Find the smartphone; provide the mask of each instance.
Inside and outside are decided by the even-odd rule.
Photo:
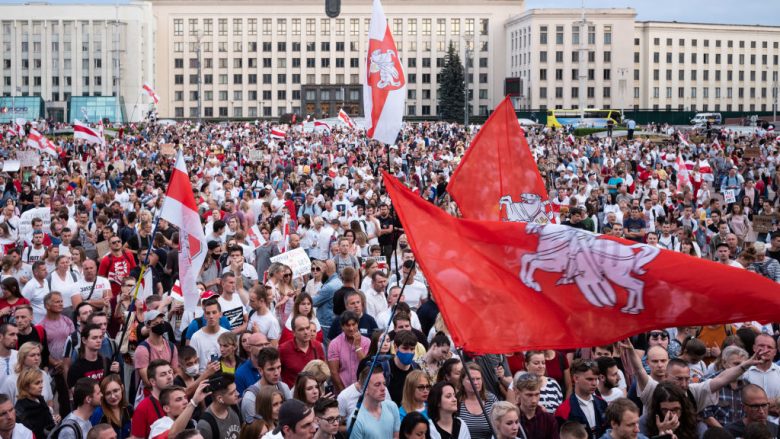
[[[214,362],[219,361],[220,356],[217,354],[212,354],[210,357],[210,362]]]

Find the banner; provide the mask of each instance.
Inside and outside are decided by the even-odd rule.
[[[36,167],[40,165],[40,155],[38,151],[30,150],[25,151],[16,151],[16,156],[20,163],[20,167]]]
[[[250,149],[247,154],[247,161],[252,162],[262,162],[264,159],[264,154],[262,150],[252,149]]]
[[[293,273],[293,279],[311,273],[311,261],[305,251],[301,247],[278,255],[271,258],[270,261],[273,263],[277,262],[290,267]]]
[[[33,208],[21,214],[19,225],[19,237],[26,238],[32,231],[32,227],[31,223],[34,218],[40,218],[43,222],[43,230],[48,233],[50,232],[51,214],[49,207],[41,207],[39,208]]]
[[[16,172],[20,170],[21,165],[19,160],[5,160],[3,163],[2,172]]]

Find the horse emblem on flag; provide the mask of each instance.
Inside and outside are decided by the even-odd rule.
[[[370,60],[369,76],[373,76],[374,81],[377,73],[380,79],[376,82],[376,86],[381,89],[388,87],[397,88],[401,86],[403,81],[400,77],[399,70],[396,66],[398,58],[396,52],[390,49],[386,49],[383,53],[382,49],[376,49],[371,53]]]
[[[640,314],[644,309],[643,295],[644,282],[633,275],[645,275],[644,267],[660,254],[660,249],[642,244],[627,245],[608,239],[600,238],[595,234],[566,226],[551,224],[542,225],[529,223],[525,229],[527,233],[537,234],[539,238],[536,252],[524,254],[521,258],[520,280],[528,287],[542,293],[540,285],[533,279],[536,269],[548,272],[559,272],[563,274],[555,285],[575,284],[588,302],[597,307],[614,307],[616,303],[616,294],[612,283],[623,288],[628,292],[627,304],[620,311],[627,314]]]
[[[542,225],[547,224],[553,221],[553,215],[550,202],[542,200],[541,196],[531,193],[524,193],[520,195],[520,202],[514,202],[511,196],[507,195],[503,196],[499,199],[499,207],[504,209],[501,218],[504,221],[533,223]]]

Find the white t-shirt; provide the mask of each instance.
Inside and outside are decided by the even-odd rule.
[[[77,289],[72,295],[81,294],[83,301],[86,301],[89,296],[89,300],[102,299],[104,295],[105,291],[111,291],[110,281],[106,277],[97,276],[96,281],[87,281],[81,276],[77,285]],[[94,291],[90,298],[90,293],[92,289],[93,282],[95,285]]]
[[[424,284],[416,280],[415,280],[410,284],[406,285],[404,292],[405,302],[413,309],[417,309],[420,305],[420,301],[427,296],[427,289]]]
[[[74,282],[73,276],[69,270],[65,275],[65,280],[61,279],[58,273],[56,272],[51,273],[49,286],[51,291],[59,291],[62,295],[65,308],[66,307],[72,306],[71,301],[71,296],[79,291],[78,286],[78,276]]]
[[[247,330],[255,332],[255,327],[261,333],[265,335],[270,340],[279,340],[281,333],[281,327],[273,312],[269,311],[265,313],[267,314],[261,315],[257,312],[253,312],[248,324]]]
[[[218,330],[215,334],[209,334],[204,331],[205,327],[202,328],[194,333],[190,341],[190,346],[194,348],[198,354],[199,362],[199,368],[201,373],[204,371],[211,360],[212,356],[221,357],[218,337],[222,334],[229,331],[220,326]]]
[[[23,262],[30,264],[42,259],[46,249],[44,245],[40,249],[36,249],[33,247],[26,247],[23,252],[22,258]]]
[[[232,329],[239,327],[244,323],[244,316],[245,310],[244,305],[238,294],[234,292],[230,300],[225,299],[224,295],[219,297],[218,300],[222,311],[222,315],[227,318],[230,323]]]
[[[34,278],[31,278],[27,283],[22,290],[22,296],[29,300],[33,310],[33,323],[37,325],[44,319],[46,312],[44,305],[44,297],[49,293],[49,289],[45,279],[41,282]]]

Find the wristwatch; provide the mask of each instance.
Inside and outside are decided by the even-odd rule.
[[[362,346],[358,346],[360,347],[355,348],[354,351],[357,352],[361,351],[362,350]]]

